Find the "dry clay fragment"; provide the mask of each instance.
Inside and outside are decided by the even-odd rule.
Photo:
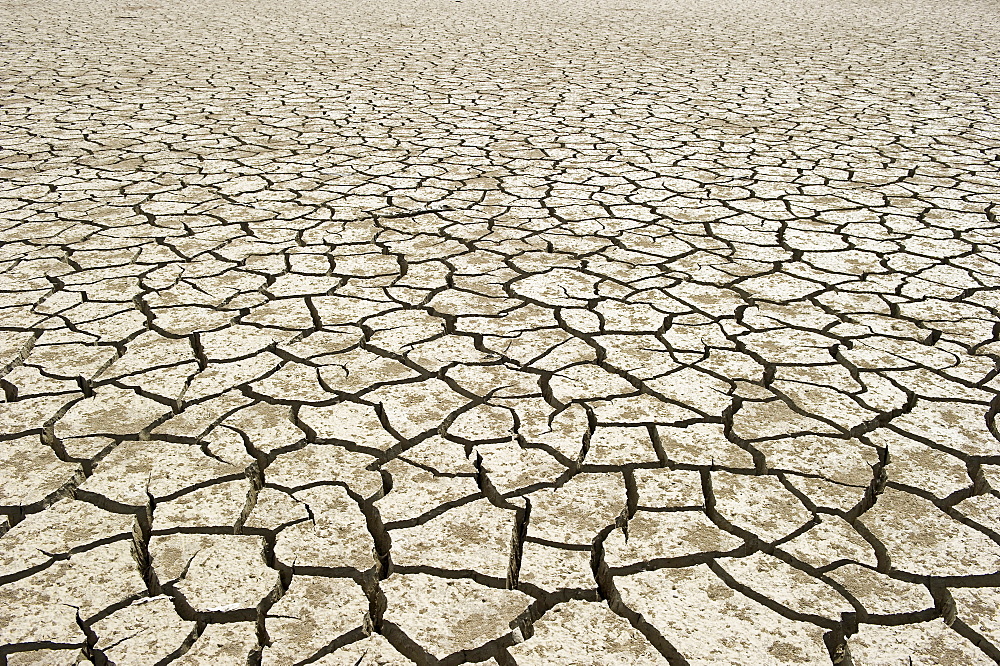
[[[1000,596],[995,588],[952,588],[951,593],[957,605],[957,615],[995,645],[1000,644]]]
[[[388,524],[397,521],[404,521],[416,519],[423,515],[452,503],[457,503],[477,495],[481,492],[472,474],[457,476],[437,474],[415,465],[407,464],[397,459],[389,462],[381,468],[392,476],[392,488],[386,495],[375,502],[383,521]],[[412,450],[403,455],[408,459],[413,458]]]
[[[250,656],[257,648],[258,642],[256,622],[237,622],[222,624],[209,624],[188,651],[179,659],[171,663],[175,666],[241,666],[247,663]]]
[[[240,517],[246,504],[251,485],[249,479],[244,478],[234,481],[213,483],[205,487],[186,492],[175,499],[157,503],[153,516],[153,530],[166,530],[178,527],[232,527]]]
[[[659,666],[668,664],[667,659],[656,651],[643,636],[623,618],[613,613],[605,602],[596,603],[579,601],[569,601],[550,610],[533,625],[533,635],[524,642],[508,649],[517,664],[527,666],[534,664],[627,664],[635,666]]]
[[[68,649],[46,649],[12,653],[7,656],[7,666],[92,666],[91,662],[85,658],[83,650],[76,648]]]
[[[309,509],[311,519],[285,528],[279,533],[274,551],[277,561],[289,566],[338,568],[343,566],[365,572],[375,566],[374,543],[367,527],[367,522],[358,505],[347,493],[344,488],[337,486],[319,486],[296,492],[293,497]]]
[[[898,569],[922,575],[944,576],[994,573],[1000,569],[1000,546],[984,534],[949,517],[930,502],[911,494],[888,488],[878,499],[874,507],[861,516],[861,520],[886,546],[893,566]]]
[[[318,666],[412,666],[413,662],[401,654],[381,635],[374,634],[337,650],[333,653],[325,656],[314,662]]]
[[[80,635],[77,617],[85,621],[111,606],[145,594],[146,588],[137,563],[133,557],[131,539],[123,540],[74,554],[67,560],[60,561],[32,576],[12,582],[0,588],[0,643],[54,642],[77,643]]]
[[[722,530],[710,521],[702,510],[690,511],[653,512],[639,511],[627,522],[628,539],[621,530],[612,531],[604,543],[606,562],[611,567],[623,567],[661,558],[682,558],[703,553],[717,553],[731,551],[744,544],[743,540]]]
[[[54,433],[59,439],[81,436],[105,435],[112,436],[140,435],[147,432],[159,419],[170,412],[170,407],[141,396],[131,390],[110,386],[102,386],[94,390],[94,395],[75,403],[56,423]]]
[[[596,587],[592,565],[592,555],[589,547],[572,548],[558,548],[529,541],[523,544],[519,573],[519,582],[536,586],[547,591],[553,591],[563,588],[574,588],[591,589]]]
[[[757,552],[747,557],[719,559],[718,565],[734,579],[735,583],[764,597],[772,599],[785,608],[797,613],[825,617],[833,621],[839,620],[841,613],[853,611],[852,605],[832,587],[772,556]]]
[[[868,613],[882,615],[917,612],[934,607],[934,601],[929,591],[925,586],[898,580],[869,568],[854,564],[849,564],[830,571],[827,576],[844,587],[849,594],[859,601]]]
[[[874,550],[848,522],[841,518],[827,514],[820,514],[821,522],[795,538],[782,544],[781,549],[809,565],[819,568],[844,560],[851,560],[855,562],[877,566]]]
[[[82,467],[76,463],[62,462],[50,447],[42,443],[38,435],[18,438],[4,443],[0,448],[0,506],[29,506],[35,504],[49,502],[62,491],[68,490],[83,479]]]
[[[474,447],[473,458],[477,455],[482,457],[482,468],[492,484],[500,494],[505,495],[533,485],[554,483],[566,471],[566,467],[543,450],[536,448],[523,448],[515,441],[505,441],[500,443],[488,444],[479,444]]]
[[[640,613],[692,664],[745,666],[750,663],[771,666],[778,666],[790,663],[819,664],[829,663],[829,657],[822,637],[824,630],[812,624],[789,620],[729,588],[705,564],[692,567],[653,571],[615,579],[615,583],[628,607]]]
[[[500,579],[507,575],[514,528],[515,512],[495,507],[485,498],[453,508],[419,526],[391,531],[393,562],[401,566],[427,566],[451,570],[471,570]]]
[[[205,613],[220,613],[258,608],[265,599],[277,594],[279,583],[279,572],[268,567],[264,560],[264,542],[261,537],[242,535],[181,534],[151,537],[149,549],[153,568],[162,585],[175,580],[171,585],[195,611]]]
[[[577,474],[564,485],[556,489],[544,489],[531,493],[532,510],[527,536],[563,543],[590,545],[601,529],[615,521],[625,507],[626,496],[623,478],[618,474],[588,474]]]
[[[518,591],[486,587],[466,579],[443,579],[423,574],[393,574],[381,584],[388,603],[384,619],[396,625],[434,657],[440,659],[455,652],[473,649],[510,632],[512,621],[529,606],[530,598]]]
[[[269,483],[292,490],[319,482],[335,482],[345,484],[355,492],[365,497],[369,497],[382,490],[382,480],[380,474],[368,467],[376,460],[367,454],[354,452],[336,445],[324,445],[310,444],[300,449],[279,455],[266,469],[266,478]]]
[[[341,402],[334,405],[321,407],[305,406],[299,411],[299,419],[313,430],[320,439],[344,440],[362,446],[384,451],[399,444],[398,440],[385,430],[377,414],[374,406],[365,404],[350,402]]]
[[[87,546],[101,540],[120,539],[129,542],[132,538],[134,519],[132,515],[111,513],[84,502],[66,498],[59,501],[40,513],[31,514],[0,537],[0,575],[9,575],[49,562],[52,557],[67,554],[75,549],[82,550]]]
[[[196,623],[182,620],[177,614],[168,596],[160,596],[138,600],[94,624],[92,628],[98,638],[96,647],[105,654],[110,666],[154,666],[169,656],[178,652],[195,638]]]
[[[962,666],[993,666],[996,662],[946,625],[943,620],[937,619],[928,622],[898,626],[861,625],[859,632],[849,638],[848,643],[851,657],[856,664],[879,666],[908,666],[912,664],[934,664]]]
[[[311,656],[343,635],[364,625],[369,604],[361,588],[350,579],[295,575],[286,594],[269,610],[265,621],[267,634],[272,643],[263,650],[262,666],[285,666],[299,662]]]
[[[716,509],[720,515],[738,527],[751,532],[765,541],[774,541],[791,533],[812,519],[812,515],[801,503],[797,497],[784,487],[776,476],[761,476],[715,472],[712,475],[714,492],[716,499]]]
[[[81,490],[96,493],[116,503],[131,506],[147,506],[150,494],[155,499],[167,497],[186,489],[215,480],[231,481],[244,475],[244,468],[221,462],[204,454],[197,445],[160,441],[141,441],[133,440],[124,442],[107,455],[98,465],[94,474],[81,486]]]

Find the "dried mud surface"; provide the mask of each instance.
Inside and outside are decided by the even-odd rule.
[[[0,1],[0,666],[88,664],[133,666],[774,664],[971,665],[1000,663],[1000,205],[999,10],[994,2],[803,0],[798,2],[609,0],[227,1]]]

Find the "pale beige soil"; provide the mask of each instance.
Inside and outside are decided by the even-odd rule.
[[[1000,123],[1000,8],[985,0],[789,0],[533,0],[146,0],[0,1],[0,666],[98,666],[697,665],[967,666],[1000,663]]]

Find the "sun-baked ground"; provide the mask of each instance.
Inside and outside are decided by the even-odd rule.
[[[152,0],[132,5],[104,0],[0,2],[0,11],[0,666],[389,665],[976,665],[1000,662],[1000,164],[1000,8],[984,1],[432,0]]]

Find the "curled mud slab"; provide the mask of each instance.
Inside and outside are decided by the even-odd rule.
[[[0,666],[556,665],[974,665],[1000,663],[1000,232],[999,9],[987,0],[800,0],[796,2],[669,0],[289,0],[1,1],[0,196]]]

